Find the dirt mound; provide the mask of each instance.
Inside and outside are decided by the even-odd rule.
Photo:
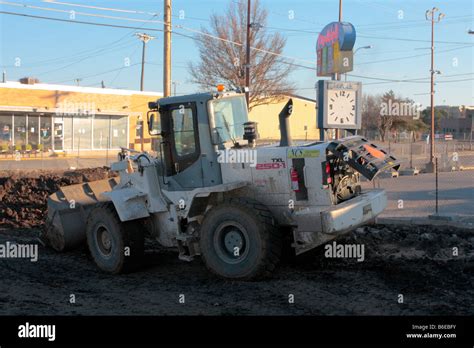
[[[17,228],[22,227],[41,227],[45,222],[47,214],[47,199],[49,195],[57,191],[60,187],[75,184],[108,178],[116,175],[109,168],[105,167],[98,168],[84,169],[59,173],[40,175],[36,177],[25,177],[19,174],[15,174],[8,177],[4,176],[0,178],[0,226]]]

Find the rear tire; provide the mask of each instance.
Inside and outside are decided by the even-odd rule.
[[[113,274],[126,273],[135,269],[142,262],[144,251],[144,233],[143,228],[138,221],[121,222],[115,209],[111,203],[100,204],[90,212],[86,225],[87,242],[91,255],[99,268],[105,272]]]
[[[253,200],[242,198],[233,198],[213,208],[207,213],[201,226],[200,241],[201,255],[207,267],[214,273],[222,277],[230,279],[250,280],[270,276],[280,259],[282,246],[282,241],[277,229],[274,225],[271,213],[265,206]]]

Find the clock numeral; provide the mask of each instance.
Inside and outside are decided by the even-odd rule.
[[[332,110],[333,110],[333,105],[331,104],[329,104],[329,109]]]
[[[342,118],[341,117],[340,123],[343,124],[344,123],[344,119]]]
[[[341,91],[340,94],[341,96],[345,96],[345,91]]]
[[[355,105],[352,105],[352,109],[354,112],[355,108]]]

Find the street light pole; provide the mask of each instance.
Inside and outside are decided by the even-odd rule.
[[[430,10],[426,10],[425,16],[427,20],[431,21],[431,78],[431,90],[430,94],[431,114],[431,120],[430,143],[430,160],[427,167],[427,172],[434,172],[434,164],[435,142],[435,120],[434,97],[434,77],[435,73],[434,66],[434,48],[435,50],[434,41],[434,25],[439,22],[445,15],[438,10],[440,9],[434,7]],[[439,12],[437,19],[435,19],[435,12]]]
[[[250,78],[250,32],[251,26],[250,22],[251,10],[251,0],[247,0],[247,23],[246,44],[246,57],[245,72],[246,70],[245,77],[246,78],[245,82],[247,89],[245,93],[247,105],[248,109],[249,107],[249,100]]]
[[[363,46],[358,48],[354,51],[353,56],[354,57],[357,52],[362,49],[370,49],[374,46],[370,45],[366,45],[368,46]],[[345,80],[347,83],[347,73],[343,74],[345,75]]]

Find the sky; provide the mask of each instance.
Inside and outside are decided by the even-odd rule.
[[[97,26],[11,15],[0,13],[0,65],[12,82],[26,76],[37,77],[41,82],[100,87],[103,80],[106,87],[138,90],[140,85],[141,42],[133,34],[137,32],[146,32],[156,38],[148,43],[145,72],[145,90],[162,92],[163,32],[147,29],[162,29],[163,0],[50,0],[44,1],[0,0],[0,11],[55,18],[70,21],[83,21],[143,28],[137,29]],[[425,18],[425,10],[437,7],[445,16],[435,27],[435,69],[440,71],[435,88],[436,105],[474,105],[474,36],[467,33],[469,29],[474,30],[474,1],[467,0],[343,0],[343,20],[354,24],[357,35],[355,48],[371,46],[357,50],[354,59],[354,71],[350,72],[347,80],[363,82],[363,93],[378,94],[391,90],[424,106],[429,105],[430,79],[430,53],[431,25]],[[306,67],[294,67],[289,79],[297,86],[296,94],[312,99],[316,97],[315,84],[321,77],[316,76],[316,53],[315,46],[319,31],[327,24],[338,19],[338,0],[260,0],[268,12],[267,33],[279,32],[288,40],[283,53],[295,63]],[[223,14],[229,3],[245,0],[172,0],[172,24],[182,26],[172,30],[192,37],[198,31],[208,27],[210,14]],[[177,94],[200,92],[198,85],[191,84],[187,67],[189,62],[197,62],[198,50],[194,40],[189,37],[172,35],[172,77]]]

